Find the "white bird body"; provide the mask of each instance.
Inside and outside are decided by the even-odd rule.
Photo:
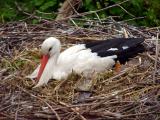
[[[47,61],[45,67],[40,70],[41,69],[40,66],[42,66],[43,62],[42,62],[30,76],[27,77],[32,78],[34,78],[38,76],[39,80],[37,85],[34,87],[38,87],[44,84],[47,84],[50,78],[51,79],[57,79],[55,80],[67,79],[68,75],[69,75],[74,71],[75,73],[82,74],[87,77],[88,76],[92,75],[93,72],[100,72],[109,69],[111,69],[115,63],[115,59],[119,58],[118,57],[118,55],[111,54],[111,55],[103,57],[99,56],[98,57],[98,53],[94,52],[89,48],[88,47],[87,49],[85,44],[79,44],[71,47],[67,49],[61,53],[60,52],[61,45],[59,40],[55,38],[51,37],[50,37],[43,42],[42,47],[42,52],[44,55],[48,55],[49,53],[49,60],[47,57]],[[108,50],[109,53],[119,49],[116,48],[111,48],[111,46]],[[41,71],[41,73],[37,73],[40,71]]]
[[[102,58],[98,56],[97,55],[96,53],[92,53],[91,50],[87,49],[86,50],[82,49],[83,50],[76,51],[74,54],[71,50],[72,53],[70,55],[67,49],[66,51],[65,51],[61,53],[59,57],[57,62],[55,71],[53,73],[53,78],[58,79],[62,79],[67,78],[68,75],[73,71],[79,74],[83,73],[86,77],[87,76],[95,71],[98,72],[103,71],[112,67],[115,63],[116,62],[112,59],[117,56],[107,57]],[[62,73],[66,76],[64,78],[63,75],[60,73]],[[79,45],[75,46],[78,47],[78,46]],[[59,73],[61,74],[56,74]],[[68,54],[66,54],[67,52]]]

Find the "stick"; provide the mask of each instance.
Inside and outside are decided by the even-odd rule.
[[[159,45],[158,41],[159,33],[157,33],[156,46],[156,55],[154,67],[153,80],[155,84],[156,82],[156,77],[157,69],[158,59],[159,49]]]
[[[44,100],[39,97],[34,95],[31,93],[30,93],[21,87],[17,85],[18,89],[19,88],[24,92],[37,99],[38,99],[46,104],[52,111],[55,115],[57,119],[57,120],[61,120],[61,119],[57,112],[53,109],[51,105],[50,105]]]
[[[79,116],[81,116],[79,117],[83,120],[88,120],[78,112],[75,108],[71,108],[71,110]],[[68,107],[70,106],[68,105],[67,104],[63,102],[59,102],[60,104],[65,106]]]
[[[100,12],[104,10],[106,10],[110,8],[112,8],[116,6],[118,6],[131,0],[126,0],[122,2],[120,2],[118,3],[104,8],[94,11],[92,11],[80,13],[77,15],[72,15],[68,17],[58,20],[56,21],[60,21],[63,20],[61,21],[69,19],[70,18],[81,16],[89,15],[90,14],[94,14],[98,12]]]

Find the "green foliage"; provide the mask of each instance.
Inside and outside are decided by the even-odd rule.
[[[27,15],[23,13],[26,12],[30,14],[31,15],[42,18],[51,20],[55,18],[56,16],[57,15],[53,12],[57,12],[60,5],[65,1],[63,0],[29,0],[31,1],[25,0],[1,0],[0,3],[0,22],[14,21],[24,19],[30,16]],[[98,15],[101,19],[110,16],[120,16],[120,18],[117,18],[118,21],[130,19],[138,17],[145,17],[145,19],[130,21],[130,23],[143,26],[159,26],[160,24],[160,14],[159,16],[160,10],[160,0],[132,0],[120,5],[127,11],[125,11],[119,6],[114,7],[109,9],[98,12]],[[83,0],[83,5],[80,10],[82,12],[89,11],[93,11],[104,8],[117,3],[124,1],[125,0]],[[31,22],[35,24],[39,22],[41,20],[33,17],[34,18],[27,22]],[[96,14],[93,14],[86,16],[92,18],[96,18],[97,16]],[[18,10],[18,8],[22,8],[22,11]],[[132,14],[127,14],[130,13]]]
[[[0,22],[12,21],[19,20],[29,17],[28,15],[24,14],[24,12],[26,12],[30,14],[32,17],[32,15],[38,17],[48,19],[54,19],[56,15],[55,16],[54,11],[56,12],[59,7],[60,2],[58,1],[60,0],[29,0],[31,1],[25,0],[6,0],[4,1],[0,1]],[[40,22],[39,21],[39,20],[32,18],[34,19],[29,22],[36,23]]]
[[[1,22],[2,20],[3,22],[6,17],[9,22],[12,18],[16,17],[16,12],[15,12],[13,7],[11,7],[9,6],[13,3],[9,2],[7,2],[5,3],[4,1],[0,1],[0,9],[1,13],[0,11]]]
[[[125,3],[121,5],[126,11],[125,11],[121,8],[119,6],[111,8],[99,13],[99,16],[102,18],[109,16],[120,16],[120,19],[118,17],[118,20],[122,20],[132,19],[134,15],[134,18],[141,17],[145,17],[145,19],[141,19],[132,21],[129,21],[133,24],[144,26],[159,26],[160,24],[160,14],[159,16],[160,10],[160,0],[132,0],[130,1]],[[110,6],[111,5],[121,2],[125,0],[96,0],[98,1],[95,3],[100,3],[99,4],[95,4],[92,0],[83,0],[90,2],[85,5],[88,5],[84,7],[88,9],[86,10],[93,10],[93,6],[94,8],[95,9],[99,9]],[[100,8],[98,5],[100,4]]]

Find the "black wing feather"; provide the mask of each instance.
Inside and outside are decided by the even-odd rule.
[[[89,48],[93,51],[91,52],[95,52],[107,50],[111,48],[118,48],[120,49],[124,46],[133,47],[137,45],[142,43],[143,41],[144,43],[144,39],[142,38],[114,38],[116,39],[111,39],[99,41],[92,42],[90,43],[86,43],[86,48]]]
[[[138,55],[138,53],[141,53],[145,51],[145,49],[144,45],[140,44],[140,45],[135,46],[137,47],[132,47],[125,50],[111,51],[103,51],[97,52],[97,55],[101,57],[112,56],[113,55],[117,55],[117,58],[114,60],[118,61],[116,60],[120,61],[121,64],[123,64],[131,58],[132,58]]]
[[[115,38],[117,39],[112,39],[100,41],[93,42],[86,44],[86,48],[90,48],[92,52],[96,52],[98,56],[103,57],[109,56],[116,55],[118,56],[116,60],[119,60],[122,64],[129,60],[129,58],[135,57],[137,54],[145,51],[145,48],[142,43],[144,42],[144,39],[142,38]],[[117,48],[117,50],[108,50],[112,48]],[[129,47],[127,49],[123,49],[124,45],[125,46]]]

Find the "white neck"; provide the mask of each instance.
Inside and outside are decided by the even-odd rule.
[[[53,77],[53,72],[52,71],[56,70],[57,65],[57,61],[59,57],[60,53],[61,52],[57,51],[53,54],[52,53],[52,57],[51,55],[46,65],[41,77],[38,83],[35,87],[42,86],[40,85],[47,84],[49,80],[50,79]]]
[[[53,75],[52,71],[56,69],[58,57],[59,57],[59,54],[55,54],[55,55],[50,57],[46,65],[41,77],[38,83],[35,87],[38,87],[44,84],[47,84],[49,80],[50,79],[51,79]]]
[[[60,52],[59,52],[57,53],[56,53],[52,56],[50,58],[48,62],[50,61],[54,63],[54,66],[58,65],[57,64],[58,59],[60,54]]]

